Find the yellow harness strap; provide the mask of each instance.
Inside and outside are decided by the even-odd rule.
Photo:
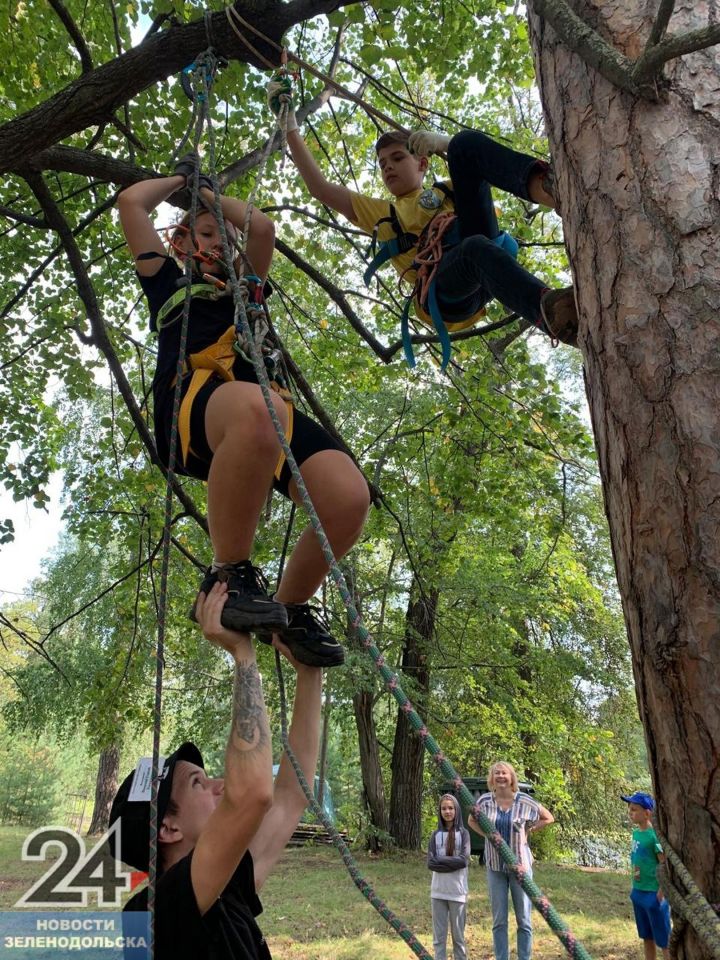
[[[188,356],[183,366],[183,373],[192,372],[192,379],[180,407],[178,422],[178,428],[181,444],[182,461],[186,465],[188,452],[193,452],[190,443],[190,426],[192,405],[197,394],[214,373],[226,382],[235,380],[232,368],[237,355],[234,349],[235,328],[231,325],[216,342],[203,350]],[[271,381],[270,386],[287,404],[288,422],[285,433],[286,442],[290,443],[293,431],[294,411],[292,396],[288,390],[279,386],[275,381]],[[279,480],[285,460],[285,453],[281,451],[274,473],[275,478]]]

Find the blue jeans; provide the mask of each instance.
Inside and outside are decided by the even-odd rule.
[[[493,924],[492,929],[495,960],[509,960],[508,921],[509,894],[511,895],[517,923],[517,950],[518,960],[531,960],[532,952],[532,904],[530,898],[526,895],[517,879],[511,874],[487,868],[487,877]],[[528,876],[532,878],[532,871],[528,871]]]
[[[540,296],[548,287],[517,263],[512,256],[492,242],[500,233],[495,212],[491,185],[528,200],[527,181],[531,173],[544,169],[546,165],[532,157],[515,151],[498,143],[479,131],[464,130],[451,139],[448,149],[448,165],[455,195],[455,209],[458,220],[460,242],[444,253],[437,274],[437,294],[443,316],[450,321],[468,318],[493,298],[532,323],[537,323],[540,317]]]

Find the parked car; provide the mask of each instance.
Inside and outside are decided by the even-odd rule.
[[[482,794],[488,792],[488,780],[483,777],[468,777],[463,779],[463,783],[473,796],[473,802],[477,801]],[[484,864],[484,854],[485,838],[471,829],[470,833],[471,841],[471,853],[477,855],[480,864]],[[470,807],[464,805],[453,783],[447,782],[441,786],[441,793],[449,793],[456,797],[461,804],[464,821],[466,825],[470,811]],[[520,791],[529,794],[534,794],[534,788],[532,784],[525,782],[518,782]]]

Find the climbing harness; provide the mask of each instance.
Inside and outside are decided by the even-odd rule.
[[[419,236],[403,229],[394,204],[389,203],[389,215],[377,221],[374,228],[370,248],[372,259],[364,274],[364,282],[368,286],[379,268],[396,257],[417,249],[412,262],[401,274],[399,282],[401,289],[407,273],[415,273],[411,291],[406,295],[401,317],[401,336],[406,363],[413,369],[416,365],[410,330],[410,312],[413,305],[420,322],[433,328],[438,338],[442,353],[441,370],[445,371],[451,356],[451,343],[448,331],[459,331],[475,325],[486,312],[484,308],[474,310],[470,318],[448,321],[443,314],[438,301],[436,281],[437,270],[444,253],[461,242],[457,216],[453,210],[441,210],[442,202]],[[515,258],[518,251],[517,241],[505,230],[492,241]],[[443,181],[435,181],[430,192],[441,192],[454,204],[454,193]],[[378,242],[378,233],[383,224],[389,225],[394,235]],[[454,302],[446,293],[443,298],[446,304]]]
[[[235,322],[212,344],[200,351],[189,355],[182,363],[182,378],[191,378],[180,404],[178,427],[180,438],[181,465],[187,466],[189,454],[198,457],[191,445],[191,420],[193,404],[201,390],[214,375],[227,382],[234,381],[233,364],[238,355],[250,363],[249,348],[242,326]],[[198,298],[214,301],[233,292],[227,282],[230,271],[222,256],[214,251],[202,250],[193,231],[183,223],[165,230],[169,247],[182,262],[190,263],[194,273],[199,272],[205,282],[190,284],[189,295],[191,301]],[[288,414],[287,439],[291,441],[294,421],[294,409],[293,400],[282,370],[279,351],[269,336],[269,327],[265,321],[263,305],[263,283],[256,275],[246,273],[239,281],[241,295],[245,301],[255,344],[263,356],[272,389],[279,394],[286,404]],[[176,322],[183,314],[177,309],[185,303],[188,296],[185,283],[166,300],[157,313],[156,324],[158,331]],[[202,271],[202,264],[222,267],[222,278]],[[281,450],[274,472],[275,479],[279,480],[285,460]],[[184,245],[189,240],[194,246],[194,251],[189,253]],[[244,235],[250,226],[246,221]],[[171,390],[175,384],[174,378],[170,385]],[[241,257],[248,262],[241,249]]]

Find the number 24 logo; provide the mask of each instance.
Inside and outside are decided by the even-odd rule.
[[[61,856],[17,902],[15,908],[27,908],[69,906],[87,906],[88,894],[96,894],[100,906],[121,906],[121,893],[131,890],[131,872],[124,870],[113,854],[109,841],[111,837],[119,849],[119,823],[115,823],[87,853],[82,836],[64,827],[41,827],[26,837],[21,855],[23,861],[45,861],[48,857],[49,848],[60,847]]]

